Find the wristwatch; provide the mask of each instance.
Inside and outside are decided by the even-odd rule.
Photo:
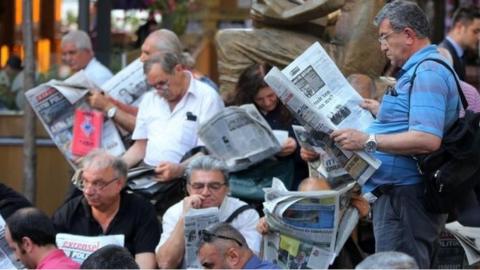
[[[370,134],[367,140],[364,145],[364,148],[366,152],[370,153],[374,153],[376,151],[377,147],[376,135],[374,134]]]
[[[107,116],[109,119],[113,119],[116,113],[117,109],[118,108],[114,106],[110,108],[109,108],[107,112]]]

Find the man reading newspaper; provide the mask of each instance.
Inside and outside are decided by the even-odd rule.
[[[352,129],[345,129],[334,131],[331,136],[338,145],[347,150],[360,150],[365,149],[372,152],[383,163],[363,188],[378,197],[373,204],[373,221],[377,252],[384,251],[402,251],[414,257],[421,269],[430,267],[440,231],[445,221],[446,216],[427,212],[423,204],[424,190],[422,179],[412,155],[429,153],[439,149],[444,131],[450,127],[458,116],[459,104],[454,75],[443,66],[433,61],[426,61],[419,65],[413,85],[410,91],[410,79],[419,61],[426,58],[442,59],[435,46],[430,45],[428,20],[422,10],[415,3],[404,1],[395,1],[388,4],[378,13],[375,22],[378,27],[380,47],[392,64],[402,69],[397,75],[397,84],[392,90],[385,94],[374,122],[364,131]]]
[[[241,232],[245,238],[249,248],[258,254],[260,249],[261,235],[254,229],[260,217],[257,212],[238,199],[227,196],[229,191],[228,184],[228,173],[227,168],[224,163],[209,156],[201,156],[191,161],[186,170],[187,178],[187,190],[189,195],[179,202],[169,208],[163,217],[163,232],[156,250],[157,261],[160,268],[176,268],[181,266],[189,239],[185,239],[185,217],[190,209],[218,208],[218,220],[221,222],[231,219],[230,224]],[[242,207],[242,211],[236,212]]]

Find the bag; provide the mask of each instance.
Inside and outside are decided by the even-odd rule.
[[[439,213],[447,213],[455,208],[456,201],[475,186],[480,176],[480,131],[479,127],[480,119],[480,113],[475,113],[466,109],[468,105],[455,73],[449,65],[439,59],[427,58],[420,62],[415,69],[411,80],[410,95],[415,77],[416,70],[421,63],[429,60],[437,62],[441,64],[451,71],[455,76],[458,92],[465,110],[465,116],[456,120],[444,135],[439,149],[429,154],[415,156],[418,168],[424,178],[425,186],[425,206],[430,212]]]
[[[263,188],[270,187],[272,186],[273,177],[280,178],[287,188],[290,188],[293,182],[294,172],[294,163],[292,159],[275,160],[269,159],[238,172],[231,173],[229,179],[229,186],[232,196],[240,199],[252,201],[264,201],[264,193]]]

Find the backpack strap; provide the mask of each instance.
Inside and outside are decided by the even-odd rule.
[[[230,223],[235,219],[243,212],[250,209],[252,209],[254,208],[247,204],[245,205],[244,205],[235,210],[224,222],[226,223]]]
[[[448,64],[444,61],[437,58],[425,58],[418,63],[415,68],[411,79],[410,82],[411,82],[409,90],[409,105],[410,103],[412,90],[415,78],[416,78],[417,70],[421,63],[425,62],[426,61],[433,61],[438,63],[442,65],[450,71],[454,76],[455,82],[457,86],[457,91],[461,100],[465,112],[468,106],[468,103],[465,96],[464,95],[460,85],[459,81],[455,72],[449,64]]]

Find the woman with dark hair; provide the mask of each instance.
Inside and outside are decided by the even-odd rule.
[[[306,163],[299,157],[299,151],[292,127],[296,120],[292,116],[288,110],[281,102],[273,90],[268,86],[264,80],[264,76],[268,73],[272,66],[266,63],[250,65],[240,76],[235,89],[235,105],[241,105],[253,103],[257,108],[273,130],[283,130],[288,131],[289,135],[288,139],[282,144],[282,150],[276,155],[280,159],[292,159],[294,162],[294,180],[292,186],[287,187],[295,190],[302,179],[308,176],[308,171]]]

